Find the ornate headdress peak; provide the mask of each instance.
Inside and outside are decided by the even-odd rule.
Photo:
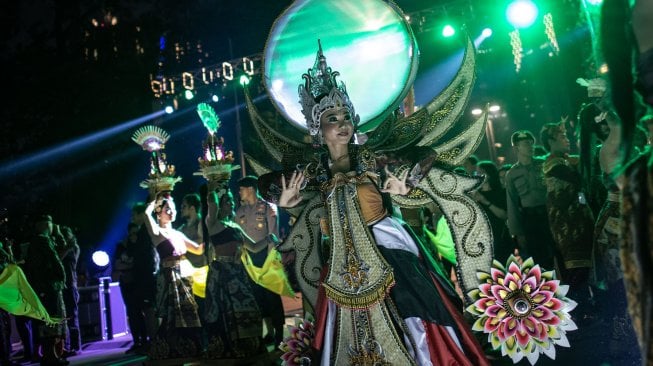
[[[344,83],[336,81],[336,76],[341,75],[336,71],[332,71],[331,67],[327,66],[326,58],[323,53],[320,40],[318,40],[318,49],[315,62],[312,68],[302,75],[305,84],[299,84],[299,95],[303,113],[307,122],[310,136],[315,136],[319,133],[320,127],[320,118],[322,114],[328,110],[336,108],[344,107],[348,108],[353,117],[355,127],[358,123],[359,117],[356,113],[347,93]]]
[[[151,152],[150,163],[150,170],[147,179],[141,182],[140,187],[148,189],[153,197],[162,192],[171,191],[174,189],[174,185],[182,179],[175,176],[176,172],[175,166],[167,162],[166,154],[163,151],[166,143],[170,137],[168,133],[159,127],[149,125],[138,129],[133,135],[131,139],[145,150]]]
[[[200,103],[197,107],[197,112],[204,125],[207,129],[209,133],[202,145],[203,150],[203,154],[198,160],[200,167],[200,171],[194,173],[194,175],[200,175],[210,181],[223,181],[229,179],[232,171],[240,168],[240,165],[233,165],[234,157],[232,151],[225,151],[223,147],[224,141],[223,137],[217,136],[217,132],[221,124],[218,116],[213,108],[209,105],[205,103]]]

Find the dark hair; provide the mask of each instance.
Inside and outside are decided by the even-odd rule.
[[[540,140],[546,151],[550,151],[550,146],[549,139],[554,139],[556,135],[560,133],[564,129],[564,125],[558,121],[553,123],[546,123],[542,128],[540,132]]]
[[[597,125],[595,117],[601,113],[601,109],[594,103],[588,103],[582,105],[577,117],[577,133],[580,143],[580,149],[579,153],[580,163],[580,171],[582,179],[583,189],[589,194],[591,194],[591,178],[596,174],[593,170],[594,149],[596,144],[591,135],[596,135],[596,129]]]
[[[173,201],[173,199],[169,192],[163,192],[158,194],[155,203],[155,209],[154,211],[157,215],[161,213],[163,208],[168,202]]]
[[[195,208],[195,211],[199,213],[201,208],[201,202],[199,194],[193,193],[191,193],[184,196],[183,201],[186,205],[191,206]]]
[[[127,232],[132,231],[130,230],[134,228],[138,229],[139,227],[140,226],[134,223],[130,222],[129,224],[128,222],[127,228]]]
[[[466,159],[467,161],[468,162],[473,165],[477,165],[479,161],[479,159],[476,155],[472,154]]]
[[[490,186],[491,190],[496,191],[501,190],[502,188],[499,177],[499,172],[497,167],[495,163],[491,161],[487,160],[482,161],[478,162],[477,167],[478,169],[482,169],[485,173],[486,178]]]
[[[238,187],[251,187],[255,189],[257,192],[258,184],[258,178],[254,176],[248,175],[238,180]]]
[[[132,207],[132,212],[135,214],[140,214],[144,213],[147,207],[147,205],[143,202],[136,202]]]

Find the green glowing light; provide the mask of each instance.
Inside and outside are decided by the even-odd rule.
[[[185,99],[188,100],[192,100],[194,98],[194,94],[193,91],[189,90],[185,90],[184,95]]]
[[[242,75],[241,77],[240,75],[240,80],[239,80],[241,85],[244,86],[249,84],[250,80],[248,76],[246,75]]]
[[[298,99],[298,85],[304,83],[301,75],[314,65],[319,38],[328,64],[335,71],[340,72],[339,80],[345,83],[349,95],[361,120],[359,126],[364,132],[372,129],[397,107],[408,91],[417,71],[418,53],[416,42],[403,14],[388,1],[314,0],[297,0],[277,19],[268,39],[264,53],[265,84],[275,106],[286,118],[302,129],[306,129],[306,123]]]
[[[517,28],[526,28],[532,25],[535,21],[537,17],[538,13],[538,9],[536,5],[532,1],[528,0],[516,0],[509,4],[506,13],[507,18],[510,24]]]
[[[453,37],[451,36],[455,35],[455,29],[450,25],[448,24],[444,26],[442,30],[442,35],[445,37]]]

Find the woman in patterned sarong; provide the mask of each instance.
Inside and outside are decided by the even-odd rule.
[[[157,288],[155,308],[156,314],[161,321],[160,326],[147,354],[152,359],[158,359],[196,356],[199,352],[199,331],[200,323],[197,304],[194,299],[191,288],[192,284],[191,277],[182,275],[181,263],[187,250],[197,254],[203,253],[203,247],[189,239],[181,232],[172,228],[172,223],[176,217],[175,203],[169,195],[164,195],[150,203],[145,211],[146,219],[145,224],[154,245],[160,257],[160,268],[157,278]],[[157,222],[152,216],[155,211]]]
[[[240,248],[244,240],[250,240],[238,225],[232,221],[234,214],[234,202],[232,194],[228,191],[220,196],[213,191],[207,195],[208,214],[206,220],[211,246],[212,261],[209,268],[206,291],[206,320],[209,324],[209,342],[207,353],[209,358],[237,358],[248,357],[260,352],[262,345],[261,337],[262,331],[262,321],[261,314],[253,293],[250,280],[240,259]]]

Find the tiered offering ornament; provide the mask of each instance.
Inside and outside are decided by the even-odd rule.
[[[282,365],[294,366],[305,365],[311,365],[311,360],[313,356],[312,352],[312,347],[315,336],[315,328],[313,323],[311,320],[303,319],[296,319],[296,326],[289,326],[289,336],[282,341],[278,347],[282,351],[284,352],[281,357],[282,361]]]
[[[209,134],[203,143],[203,154],[198,160],[200,167],[200,171],[194,173],[194,175],[201,175],[210,182],[220,182],[229,180],[231,176],[231,172],[240,168],[240,165],[233,165],[234,159],[232,151],[223,151],[224,138],[217,136],[217,132],[220,126],[220,121],[214,109],[209,105],[205,103],[200,103],[197,107],[197,112]]]
[[[152,197],[156,197],[160,192],[169,192],[173,190],[175,184],[181,181],[181,177],[175,177],[175,166],[167,162],[166,155],[163,151],[170,135],[160,127],[149,125],[138,129],[133,135],[131,139],[145,150],[151,153],[150,162],[150,169],[148,178],[140,183],[141,187],[149,190]]]
[[[568,313],[576,307],[576,302],[566,297],[569,286],[560,284],[553,271],[543,271],[530,257],[520,265],[514,256],[509,257],[505,267],[499,262],[494,260],[490,273],[478,272],[478,277],[481,283],[478,289],[471,290],[468,294],[474,302],[466,310],[477,318],[473,326],[473,330],[487,333],[489,342],[495,350],[501,349],[502,356],[508,355],[515,364],[526,357],[531,364],[535,364],[542,353],[555,360],[555,346],[570,347],[565,332],[578,329]]]

